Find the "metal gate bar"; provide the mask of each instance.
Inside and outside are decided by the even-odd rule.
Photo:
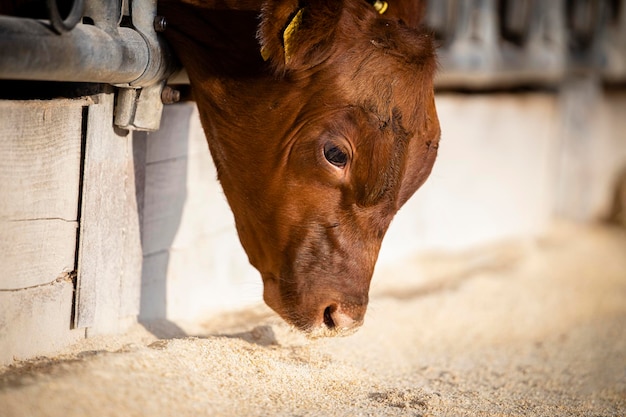
[[[61,35],[51,31],[47,26],[36,20],[0,16],[0,78],[7,79],[85,82],[118,84],[130,84],[139,79],[149,65],[150,53],[147,44],[138,32],[129,28],[120,28],[114,32],[106,32],[92,25],[79,24],[71,31]]]
[[[115,120],[115,126],[133,130],[155,130],[159,128],[162,109],[161,93],[168,78],[175,69],[174,62],[165,42],[159,38],[154,22],[160,22],[156,15],[156,0],[73,0],[71,17],[67,22],[60,20],[56,6],[56,0],[48,0],[52,20],[40,20],[7,16],[0,16],[0,79],[15,80],[79,82],[111,84],[120,88],[117,93]]]

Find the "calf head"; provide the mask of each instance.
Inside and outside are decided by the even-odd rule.
[[[251,263],[263,276],[265,302],[291,324],[313,335],[345,334],[362,323],[368,300],[369,285],[383,237],[395,213],[428,177],[435,159],[440,132],[434,104],[433,81],[435,62],[433,42],[429,33],[419,28],[409,27],[398,18],[383,18],[364,0],[319,0],[315,1],[278,0],[264,2],[258,34],[265,60],[265,77],[253,83],[247,75],[228,87],[223,83],[209,85],[199,68],[188,70],[194,88],[202,92],[196,96],[211,150],[225,194],[233,211],[239,236]]]
[[[365,1],[334,1],[321,2],[271,1],[265,4],[259,34],[264,53],[273,66],[277,80],[296,90],[283,97],[289,104],[290,125],[286,136],[276,137],[281,157],[257,204],[268,209],[258,227],[240,229],[241,237],[253,263],[263,274],[265,301],[287,320],[300,328],[319,333],[354,329],[362,322],[368,299],[369,285],[383,237],[395,213],[427,178],[435,158],[439,133],[432,88],[435,63],[432,41],[428,33],[407,27],[397,20],[382,19]]]

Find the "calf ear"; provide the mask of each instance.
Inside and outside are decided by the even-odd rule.
[[[331,51],[332,42],[343,6],[343,1],[337,0],[312,0],[308,1],[288,0],[269,0],[264,2],[261,15],[261,21],[258,32],[263,58],[271,63],[277,73],[310,68],[318,64],[328,57]]]

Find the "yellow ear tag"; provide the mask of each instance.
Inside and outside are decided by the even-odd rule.
[[[263,45],[260,52],[262,57],[264,61],[266,61],[268,60],[270,56],[268,51],[266,47],[264,46]]]
[[[304,7],[298,11],[289,24],[286,28],[283,34],[283,38],[285,57],[285,62],[289,62],[291,56],[292,38],[295,33],[298,29],[302,21],[302,17],[304,9]]]
[[[388,7],[388,3],[386,1],[376,0],[374,4],[373,5],[377,12],[382,15],[383,14],[386,12]]]

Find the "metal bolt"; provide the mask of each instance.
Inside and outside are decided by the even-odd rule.
[[[161,99],[163,104],[172,104],[177,102],[180,101],[180,91],[172,88],[168,86],[165,86],[162,91],[161,94]]]
[[[166,30],[167,26],[167,21],[165,17],[164,16],[160,16],[156,15],[154,19],[153,25],[156,32],[163,32]]]

